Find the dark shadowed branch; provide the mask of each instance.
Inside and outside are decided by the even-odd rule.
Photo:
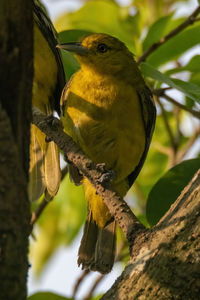
[[[78,276],[78,279],[77,279],[75,284],[73,290],[72,298],[74,299],[79,288],[81,284],[90,272],[90,270],[86,269],[88,270],[84,270],[81,274],[79,278]]]
[[[168,95],[166,94],[165,93],[162,97],[166,99],[168,101],[172,103],[182,109],[188,112],[194,116],[195,117],[199,119],[200,119],[200,112],[192,109],[186,106],[185,105],[178,102],[174,99]]]
[[[94,282],[92,286],[92,287],[88,293],[83,299],[84,300],[88,300],[92,299],[92,298],[94,291],[100,282],[104,279],[105,275],[106,274],[99,274],[95,281]]]
[[[194,116],[195,117],[199,119],[200,119],[200,112],[196,110],[190,108],[183,104],[178,102],[170,96],[165,93],[165,90],[167,89],[154,89],[156,90],[152,90],[152,93],[156,96],[163,98],[172,103],[178,107],[188,112]]]

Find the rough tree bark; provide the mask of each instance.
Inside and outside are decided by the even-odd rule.
[[[132,256],[124,271],[111,288],[101,299],[104,300],[118,299],[123,300],[155,300],[196,300],[200,299],[200,170],[183,191],[177,200],[156,226],[136,238],[132,251]]]
[[[21,300],[26,299],[26,284],[28,265],[27,255],[28,249],[28,238],[30,230],[30,207],[27,195],[27,188],[29,157],[29,139],[31,112],[32,76],[33,71],[32,60],[32,1],[22,0],[15,1],[11,0],[1,1],[0,18],[0,92],[0,141],[1,145],[0,150],[0,300]]]

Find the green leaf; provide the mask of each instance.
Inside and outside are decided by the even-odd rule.
[[[165,16],[159,19],[150,27],[146,37],[144,40],[143,45],[143,51],[145,51],[154,43],[159,41],[161,37],[162,37],[165,35],[167,26],[169,23],[172,17],[172,15],[168,15],[170,16]]]
[[[118,37],[122,41],[134,52],[134,41],[133,36],[134,32],[134,28],[130,26],[130,18],[127,18],[127,12],[124,16],[124,9],[119,6],[118,4],[113,1],[99,0],[95,1],[89,1],[84,5],[77,11],[72,13],[68,13],[63,15],[55,22],[55,26],[58,32],[64,31],[70,29],[75,29],[93,32],[101,32],[109,34]]]
[[[179,18],[173,19],[172,18],[168,24],[167,28],[166,29],[165,35],[167,34],[177,27],[186,20],[186,17],[181,17]],[[181,1],[183,0],[179,0]]]
[[[200,86],[197,85],[192,83],[183,81],[178,79],[174,79],[169,77],[155,69],[150,65],[146,63],[142,63],[141,66],[141,70],[144,76],[147,76],[155,80],[157,80],[163,83],[165,83],[171,87],[176,89],[182,92],[186,95],[193,100],[199,102],[200,104]]]
[[[137,213],[137,218],[140,222],[141,223],[147,228],[149,227],[149,224],[146,217],[146,214],[140,214],[138,215]]]
[[[192,178],[195,173],[200,167],[200,158],[195,158],[197,159],[192,159],[184,161],[171,169],[162,177],[158,181],[154,186],[150,192],[147,201],[147,205],[146,209],[147,219],[150,225],[155,225],[170,207],[173,202],[177,199],[181,192],[188,183]]]
[[[200,40],[199,35],[200,29],[200,25],[196,24],[195,24],[184,30],[170,39],[156,50],[147,58],[147,62],[155,67],[162,65],[169,61],[177,59],[179,56],[189,49],[199,44]]]
[[[170,85],[173,87],[179,90],[189,97],[190,98],[195,101],[199,103],[200,103],[200,86],[190,82],[186,82],[178,79],[173,79],[171,78],[173,85]]]
[[[36,293],[28,297],[27,300],[73,300],[72,298],[68,298],[61,296],[58,295],[50,292],[40,292]]]
[[[200,71],[200,55],[194,55],[196,56],[192,57],[190,61],[185,66],[181,67],[179,67],[167,70],[164,74],[169,76],[173,74],[179,73],[185,71],[189,71],[193,73],[195,72],[199,73]]]
[[[77,41],[81,38],[91,33],[91,31],[79,30],[73,29],[75,30],[67,30],[63,31],[58,34],[59,36],[59,41],[62,43],[72,42]]]
[[[200,86],[200,70],[199,68],[199,72],[197,72],[191,73],[191,75],[189,81],[190,82],[199,86]],[[192,102],[190,98],[186,97],[186,105],[191,108],[192,107],[194,106],[194,102],[193,101]]]
[[[193,72],[200,72],[200,55],[195,55],[195,56],[191,58],[191,59],[188,63],[187,65],[186,65],[181,69],[186,70]]]
[[[96,296],[95,296],[90,299],[92,300],[100,300],[102,298],[103,294],[101,294]]]

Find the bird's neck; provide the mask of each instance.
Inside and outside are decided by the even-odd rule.
[[[111,69],[110,72],[108,70],[107,72],[103,69],[98,69],[93,66],[87,65],[82,65],[80,70],[81,76],[83,76],[85,81],[89,82],[91,81],[94,83],[106,85],[106,83],[110,84],[111,80],[113,82],[123,81],[125,86],[126,85],[133,85],[133,86],[138,88],[138,90],[142,89],[143,88],[145,84],[135,61],[133,61],[133,63],[126,67],[119,69],[120,70],[115,69]]]

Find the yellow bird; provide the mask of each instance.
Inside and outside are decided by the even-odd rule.
[[[61,99],[62,121],[65,130],[90,158],[96,163],[105,163],[107,169],[114,170],[115,176],[112,186],[123,198],[139,173],[146,157],[154,128],[156,113],[151,93],[143,79],[132,54],[123,43],[116,38],[105,34],[92,34],[77,42],[58,45],[62,49],[73,52],[80,64],[80,70],[73,75],[70,81],[64,88]],[[88,214],[79,251],[78,264],[84,268],[106,273],[111,270],[114,262],[116,237],[115,236],[115,223],[102,199],[87,178],[83,177],[81,181],[88,204]],[[74,180],[77,184],[80,180],[75,176]]]
[[[59,103],[62,90],[65,84],[65,78],[61,59],[59,51],[56,47],[58,41],[56,32],[44,8],[39,0],[33,0],[34,26],[33,30],[34,36],[34,77],[33,82],[32,105],[36,107],[46,114],[52,114],[55,109],[59,114],[60,107]],[[53,142],[46,143],[45,139],[46,137],[35,125],[31,125],[30,165],[29,174],[29,197],[31,201],[37,200],[45,191],[47,198],[52,197],[57,193],[60,183],[60,170],[59,153],[57,145]]]

